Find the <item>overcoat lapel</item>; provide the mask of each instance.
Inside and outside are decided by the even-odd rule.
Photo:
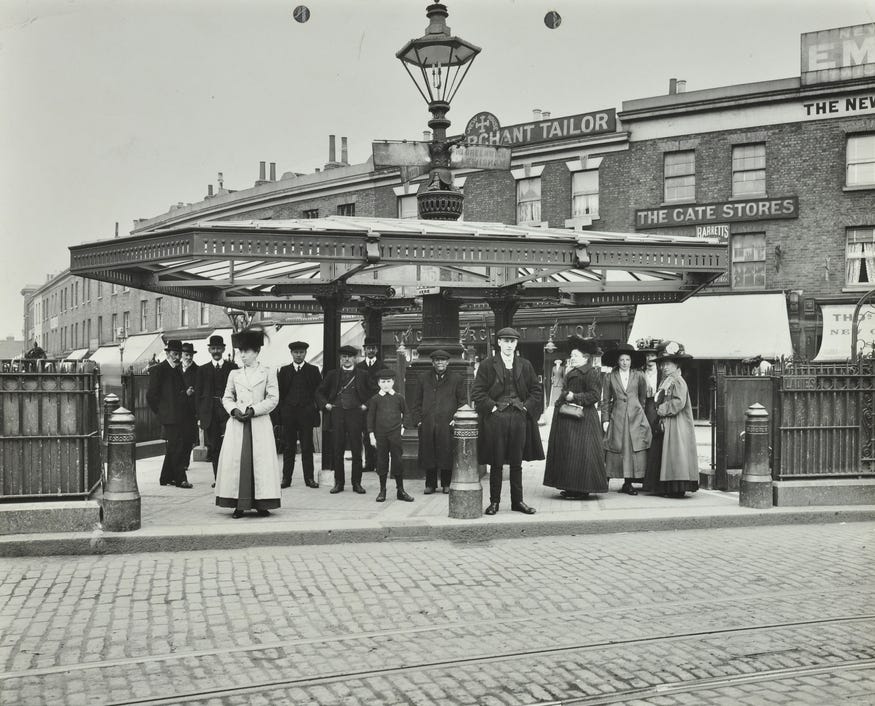
[[[498,381],[503,385],[504,383],[504,377],[505,367],[502,360],[501,360],[500,356],[493,359],[493,364],[496,371],[496,376]]]

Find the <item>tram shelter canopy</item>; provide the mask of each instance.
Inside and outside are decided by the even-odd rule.
[[[513,295],[521,304],[587,306],[681,302],[726,271],[727,247],[715,239],[668,235],[584,232],[489,223],[333,216],[316,219],[221,221],[198,222],[141,234],[71,246],[71,274],[246,311],[322,313],[322,298],[333,297],[342,312],[357,312],[372,305],[398,311],[418,309],[415,297],[439,293],[462,304]]]

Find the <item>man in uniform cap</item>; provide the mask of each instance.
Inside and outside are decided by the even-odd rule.
[[[222,335],[214,335],[209,338],[208,348],[211,358],[210,362],[198,366],[196,379],[195,392],[197,413],[200,425],[204,432],[204,438],[213,468],[215,481],[218,462],[227,423],[229,416],[222,403],[222,399],[230,372],[238,367],[235,363],[223,359],[226,347]]]
[[[345,486],[344,452],[348,445],[352,455],[352,487],[355,492],[362,494],[366,492],[361,484],[362,474],[362,439],[365,427],[365,415],[368,400],[372,397],[367,372],[355,366],[355,359],[359,350],[352,346],[346,345],[339,348],[340,368],[328,372],[316,392],[316,399],[319,407],[327,413],[327,418],[331,426],[333,467],[335,478],[335,485],[331,490],[332,494],[342,492]]]
[[[426,469],[425,494],[433,494],[437,487],[439,471],[441,487],[444,493],[448,493],[451,480],[454,447],[452,429],[455,412],[466,402],[466,392],[463,377],[448,369],[449,355],[444,349],[431,352],[432,369],[420,376],[411,393],[411,416],[419,434],[419,467]]]
[[[310,344],[302,341],[295,341],[288,345],[293,363],[281,367],[278,373],[279,399],[279,409],[285,441],[281,488],[290,487],[294,469],[297,443],[300,438],[302,464],[305,484],[311,488],[319,488],[318,482],[314,479],[314,468],[313,455],[314,451],[313,430],[320,425],[320,414],[316,399],[316,392],[323,378],[317,367],[304,361]]]
[[[366,336],[363,345],[364,359],[355,365],[367,373],[370,393],[369,398],[376,394],[379,390],[377,374],[385,367],[379,356],[379,341],[376,337]],[[371,442],[366,428],[363,428],[364,472],[374,472],[376,467],[376,450]]]
[[[172,339],[167,342],[165,349],[166,359],[149,370],[149,383],[146,396],[148,404],[153,413],[157,415],[162,426],[162,435],[166,442],[166,451],[159,481],[161,485],[175,485],[182,488],[192,488],[187,479],[183,464],[185,444],[183,427],[185,422],[184,402],[186,389],[181,370],[182,341],[176,339]]]
[[[533,515],[535,510],[523,502],[522,465],[523,460],[539,460],[545,458],[537,422],[543,408],[542,387],[531,363],[515,355],[520,335],[514,328],[506,327],[497,332],[499,355],[490,357],[483,361],[479,368],[473,384],[472,397],[483,426],[482,444],[479,446],[481,461],[490,465],[490,503],[484,514],[493,515],[498,511],[501,498],[503,464],[510,465],[511,510]]]

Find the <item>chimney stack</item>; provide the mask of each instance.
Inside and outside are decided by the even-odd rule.
[[[209,184],[208,187],[207,197],[211,199],[214,195],[214,188],[212,184]]]
[[[259,181],[265,181],[266,177],[265,171],[266,171],[266,161],[259,161]]]
[[[533,110],[533,120],[536,122],[541,120],[541,110],[537,108],[536,108],[534,109]]]
[[[271,182],[277,181],[276,180],[276,163],[274,162],[270,162],[269,169],[270,167],[269,176]]]
[[[686,80],[679,80],[681,79],[677,80],[676,89],[678,94],[685,93],[686,87]]]
[[[341,163],[348,166],[348,146],[347,137],[343,136],[341,139]]]
[[[674,95],[678,92],[677,89],[677,83],[678,83],[676,78],[670,78],[669,83],[669,95]]]
[[[329,137],[329,154],[328,163],[333,164],[336,160],[336,136],[332,134]]]

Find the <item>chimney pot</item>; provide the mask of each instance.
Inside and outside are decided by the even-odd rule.
[[[678,94],[683,93],[685,93],[686,87],[686,80],[678,80],[676,85],[676,89]]]
[[[673,95],[677,93],[677,78],[670,78],[669,83],[669,95]]]
[[[209,184],[208,187],[208,194],[207,192],[208,197],[213,197],[214,195],[214,188],[212,184]]]
[[[541,110],[537,108],[533,109],[533,120],[537,122],[537,121],[541,120]]]
[[[551,115],[552,114],[548,111],[543,111],[542,114],[542,119],[549,119]]]
[[[345,135],[341,139],[341,161],[344,165],[348,165],[348,139]]]
[[[269,167],[270,168],[269,175],[270,181],[276,181],[276,163],[274,162],[270,162]]]
[[[265,180],[265,176],[266,162],[264,161],[260,161],[259,164],[259,181],[263,181]]]
[[[431,141],[432,139],[432,134],[430,130],[427,130],[423,131],[423,139],[426,141]]]
[[[329,155],[328,162],[333,164],[336,160],[336,136],[332,134],[333,135],[329,135]]]

